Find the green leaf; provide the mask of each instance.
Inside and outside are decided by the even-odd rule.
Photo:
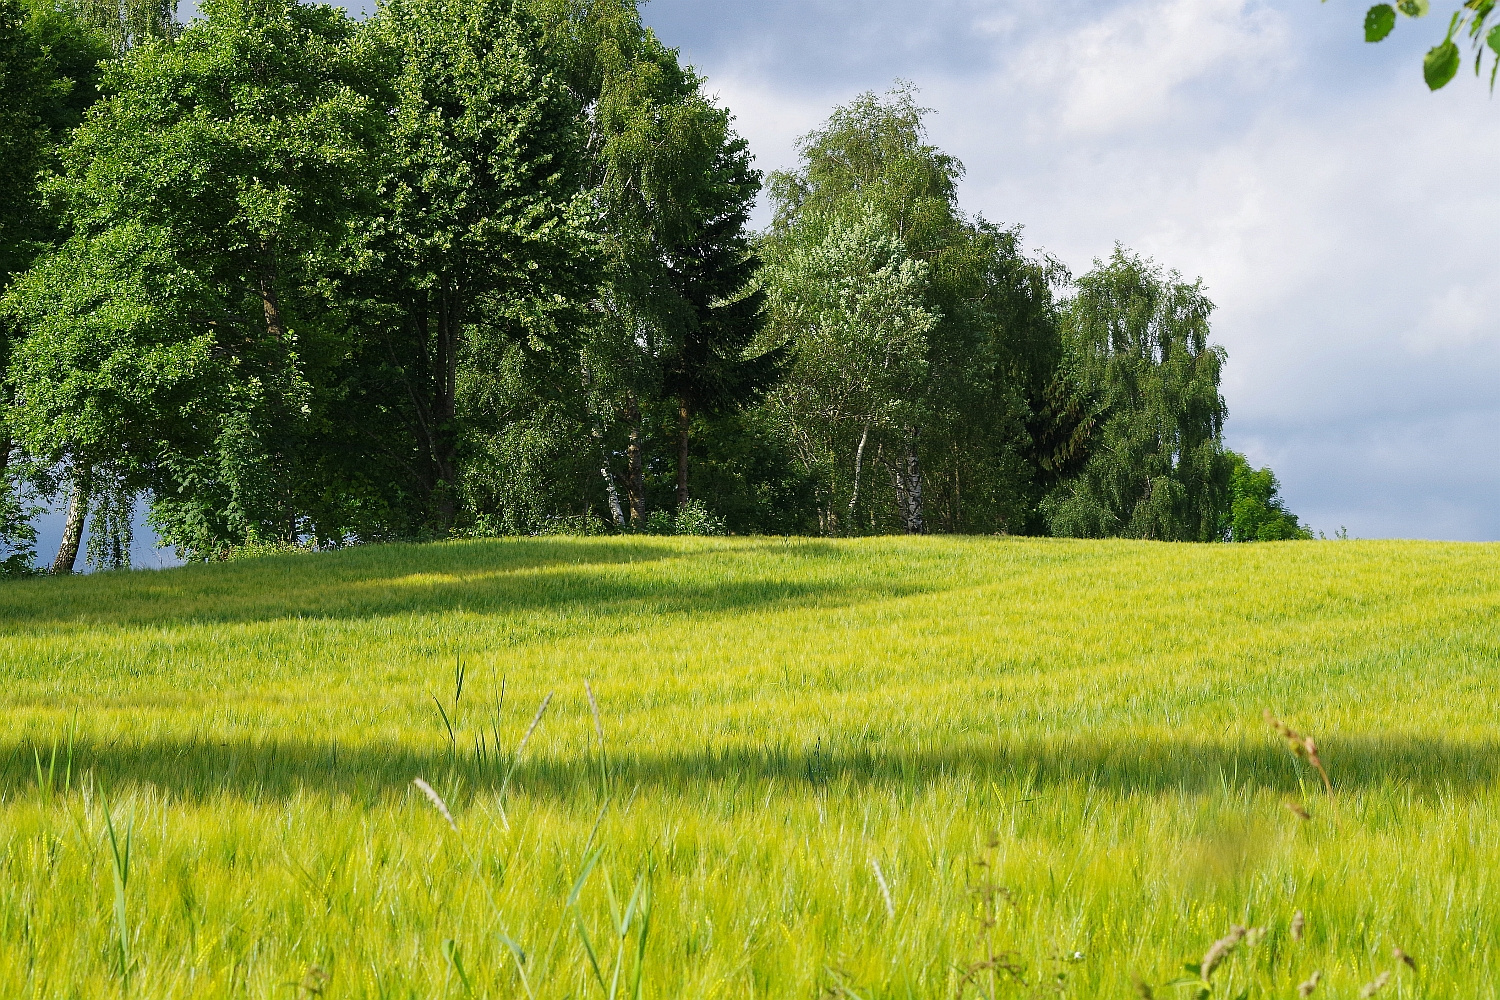
[[[498,936],[500,940],[510,952],[520,966],[525,966],[527,959],[526,951],[519,944],[504,932],[500,932]]]
[[[1410,17],[1422,17],[1428,14],[1430,10],[1429,0],[1399,0],[1397,5],[1402,13]]]
[[[1450,39],[1429,51],[1424,60],[1423,72],[1427,84],[1432,91],[1440,89],[1453,79],[1460,67],[1461,55],[1457,45]]]
[[[1489,47],[1500,57],[1500,24],[1489,31],[1486,41]]]
[[[604,847],[595,850],[586,860],[567,900],[566,907],[571,908],[576,904],[586,881],[603,853]]]
[[[1370,8],[1365,19],[1365,39],[1367,43],[1374,43],[1382,41],[1391,33],[1395,26],[1396,20],[1396,10],[1389,4],[1380,4]]]
[[[575,922],[588,959],[601,989],[608,993],[609,989],[604,980],[597,956],[587,932],[586,927],[581,916],[575,912]]]
[[[463,986],[465,994],[472,994],[472,988],[466,971],[463,966],[459,949],[456,941],[452,939],[444,939],[441,944],[441,949],[445,958],[457,974]]]

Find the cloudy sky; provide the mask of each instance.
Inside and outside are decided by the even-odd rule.
[[[835,105],[903,78],[920,86],[934,141],[967,164],[961,200],[966,211],[1024,226],[1029,241],[1081,273],[1119,242],[1193,278],[1201,275],[1219,308],[1214,331],[1231,356],[1226,375],[1229,444],[1277,471],[1294,512],[1327,534],[1500,541],[1500,187],[1500,102],[1468,74],[1436,95],[1421,83],[1420,57],[1444,27],[1440,17],[1401,23],[1394,38],[1376,47],[1362,43],[1359,0],[724,0],[649,0],[646,20],[708,79],[708,88],[734,111],[764,170],[793,164],[796,138],[818,125]],[[49,518],[41,551],[55,551],[61,518]],[[161,563],[141,538],[138,565]]]
[[[1219,308],[1214,331],[1231,355],[1226,374],[1229,444],[1277,471],[1294,511],[1330,535],[1345,525],[1353,536],[1500,540],[1500,192],[1490,181],[1500,163],[1500,105],[1469,75],[1434,96],[1422,84],[1419,59],[1445,28],[1439,17],[1402,22],[1393,38],[1376,47],[1362,42],[1363,2],[1309,0],[649,0],[645,19],[709,80],[767,171],[795,162],[795,141],[853,95],[906,79],[920,87],[935,143],[965,161],[962,207],[996,221],[1023,224],[1031,246],[1051,252],[1080,274],[1119,242],[1205,283]]]

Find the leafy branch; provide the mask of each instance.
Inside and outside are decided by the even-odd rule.
[[[1474,67],[1476,76],[1480,74],[1487,48],[1491,56],[1492,67],[1490,85],[1493,92],[1500,69],[1500,23],[1492,23],[1491,18],[1500,0],[1467,0],[1452,14],[1445,39],[1426,54],[1423,65],[1424,78],[1429,88],[1435,91],[1445,86],[1455,77],[1463,62],[1463,55],[1457,41],[1467,34],[1474,52]],[[1395,3],[1380,3],[1370,8],[1365,17],[1364,28],[1366,42],[1373,43],[1383,41],[1394,31],[1399,15],[1418,19],[1430,14],[1430,0],[1399,0]]]

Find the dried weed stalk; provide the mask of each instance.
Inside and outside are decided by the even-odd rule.
[[[1329,795],[1333,794],[1331,782],[1319,755],[1315,738],[1302,735],[1280,720],[1269,709],[1264,712],[1265,720],[1287,741],[1292,752],[1308,762],[1319,774]]]

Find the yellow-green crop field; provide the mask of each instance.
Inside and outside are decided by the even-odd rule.
[[[1198,546],[1001,539],[749,540],[548,538],[372,548],[164,571],[0,585],[0,998],[774,998],[1143,997],[1292,997],[1319,972],[1314,998],[1397,997],[1500,998],[1500,546],[1345,542]],[[1236,924],[1252,929],[1200,985],[1172,985]],[[1333,789],[1262,718],[1266,709],[1313,738]]]

